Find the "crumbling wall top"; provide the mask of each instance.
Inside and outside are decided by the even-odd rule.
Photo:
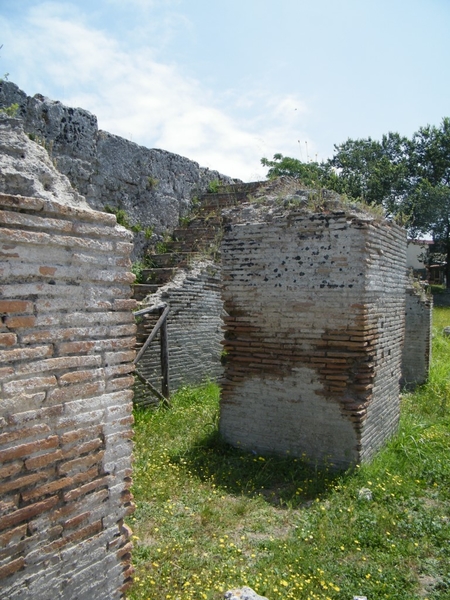
[[[254,195],[250,197],[249,201],[227,209],[223,213],[226,223],[233,224],[268,222],[293,218],[307,214],[311,215],[346,215],[350,221],[362,224],[372,222],[379,222],[385,218],[381,207],[372,207],[346,198],[333,191],[320,188],[307,188],[294,178],[284,177],[262,183]]]

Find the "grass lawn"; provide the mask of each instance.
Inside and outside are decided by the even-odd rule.
[[[218,436],[218,387],[212,384],[196,389],[182,389],[172,398],[173,408],[135,411],[135,434],[134,493],[138,509],[129,522],[133,529],[135,582],[127,597],[131,600],[221,599],[225,590],[247,585],[270,600],[285,599],[308,600],[349,599],[362,594],[370,600],[450,599],[450,339],[441,335],[443,327],[450,324],[450,308],[434,309],[433,363],[428,384],[403,397],[400,428],[398,434],[372,462],[350,472],[335,474],[306,467],[300,459],[265,457],[244,453],[222,444]],[[371,490],[372,500],[361,497],[360,490]]]

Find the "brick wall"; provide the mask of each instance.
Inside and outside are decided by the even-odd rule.
[[[170,387],[172,392],[184,385],[199,385],[207,379],[217,380],[222,374],[223,370],[220,360],[222,349],[221,342],[223,338],[222,323],[223,303],[221,298],[220,275],[219,266],[206,261],[186,271],[180,271],[173,281],[165,286],[157,293],[149,297],[148,305],[168,304],[170,311],[168,317],[169,369]],[[160,380],[161,375],[159,341],[159,334],[138,363],[138,370],[161,391]],[[138,339],[145,340],[159,316],[154,314],[143,319],[138,325]],[[145,404],[157,401],[143,385],[137,382],[135,388],[135,403]]]
[[[121,597],[130,580],[130,550],[129,531],[122,520],[134,510],[129,489],[131,481],[131,411],[135,325],[131,312],[136,303],[130,299],[130,234],[115,224],[115,217],[85,209],[72,208],[47,200],[0,194],[0,312],[2,316],[0,335],[0,576],[1,596],[8,599],[89,598],[110,600]]]
[[[228,354],[222,388],[220,430],[226,442],[255,452],[306,455],[311,461],[328,462],[342,468],[369,458],[395,429],[399,414],[399,384],[405,308],[406,235],[399,226],[359,214],[350,214],[337,208],[324,213],[248,209],[243,207],[240,214],[234,214],[226,230],[222,248],[225,319],[225,348]]]
[[[402,384],[407,388],[412,388],[417,385],[425,383],[427,379],[430,365],[431,355],[432,318],[433,300],[432,295],[428,296],[421,290],[419,290],[413,286],[409,286],[406,291],[406,313],[405,342],[403,351],[402,368]]]

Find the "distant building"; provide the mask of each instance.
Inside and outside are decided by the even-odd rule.
[[[432,251],[433,240],[413,239],[407,241],[407,269],[416,277],[427,281],[431,284],[445,284],[445,263],[430,263],[430,255]]]
[[[427,272],[426,265],[430,247],[434,241],[430,240],[411,239],[407,241],[407,267],[408,271],[413,270],[415,276],[419,276],[423,279],[427,279]]]

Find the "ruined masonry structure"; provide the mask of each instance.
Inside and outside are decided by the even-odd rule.
[[[207,189],[209,182],[216,180],[232,183],[232,179],[214,171],[200,167],[197,163],[186,158],[160,149],[149,149],[107,132],[99,130],[96,116],[80,108],[69,107],[38,94],[31,98],[12,82],[0,81],[0,108],[10,106],[16,102],[19,106],[18,115],[27,134],[46,147],[57,169],[68,177],[73,187],[83,196],[91,208],[103,211],[106,205],[118,209],[124,210],[131,223],[141,225],[143,230],[134,234],[134,260],[143,256],[145,248],[156,240],[148,240],[143,229],[150,227],[159,235],[172,231],[178,225],[180,217],[188,212],[192,197]]]
[[[223,370],[220,360],[222,347],[221,342],[223,338],[222,323],[223,302],[221,296],[220,268],[211,261],[204,261],[196,264],[188,270],[180,270],[174,279],[144,301],[142,305],[154,306],[163,303],[169,307],[168,322],[169,350],[170,355],[169,368],[170,388],[172,392],[185,385],[199,385],[207,379],[216,380],[222,375]],[[156,341],[146,351],[137,366],[141,374],[160,389],[161,365],[158,334]],[[158,401],[138,380],[135,384],[135,404],[147,405]],[[138,339],[141,334],[143,342],[151,332],[159,315],[152,314],[148,320],[145,316],[138,325]]]
[[[224,439],[233,445],[257,452],[305,456],[312,462],[329,463],[340,469],[368,459],[396,429],[399,416],[399,386],[405,313],[406,234],[396,225],[364,214],[348,212],[335,206],[331,211],[315,214],[302,210],[256,212],[253,218],[235,218],[227,228],[222,247],[225,311],[225,348],[227,356],[221,401],[220,430]]]
[[[130,533],[123,520],[134,509],[129,489],[131,481],[132,368],[135,327],[131,310],[136,303],[130,299],[130,233],[117,225],[112,215],[61,204],[51,200],[0,194],[0,312],[2,316],[0,335],[0,596],[9,600],[58,598],[108,600],[121,598],[130,580]]]

